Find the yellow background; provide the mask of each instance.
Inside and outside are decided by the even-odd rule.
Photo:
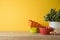
[[[31,19],[40,23],[45,26],[48,26],[48,23],[44,21],[43,15],[44,16],[47,12],[48,14],[48,11],[52,8],[54,8],[59,9],[60,7],[60,0],[0,0],[0,31],[28,31],[30,28],[29,24],[27,23],[29,23],[28,20]]]

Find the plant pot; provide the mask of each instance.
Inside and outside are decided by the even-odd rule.
[[[40,34],[45,35],[49,35],[50,33],[49,34],[50,30],[49,32],[48,28],[44,27],[45,28],[40,28]]]
[[[46,35],[50,35],[50,32],[53,31],[54,31],[54,29],[50,27],[41,27],[43,28],[39,28],[40,32],[40,34]]]
[[[60,22],[49,22],[49,26],[55,29],[60,29]]]

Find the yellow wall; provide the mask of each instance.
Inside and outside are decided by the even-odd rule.
[[[44,21],[43,16],[48,12],[50,8],[55,8],[59,9],[60,5],[59,7],[60,3],[59,5],[60,1],[60,0],[0,0],[0,31],[28,31],[30,26],[28,24],[28,20],[31,19],[40,23],[45,26],[49,25],[48,24],[48,23]]]

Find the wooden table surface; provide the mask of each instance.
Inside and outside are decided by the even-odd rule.
[[[26,33],[22,32],[24,33],[18,32],[0,32],[0,40],[60,40],[60,35],[46,35],[36,34]]]

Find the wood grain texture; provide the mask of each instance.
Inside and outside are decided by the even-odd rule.
[[[60,35],[54,35],[56,36],[52,35],[45,35],[35,34],[27,33],[15,32],[0,32],[0,40],[60,40]]]

